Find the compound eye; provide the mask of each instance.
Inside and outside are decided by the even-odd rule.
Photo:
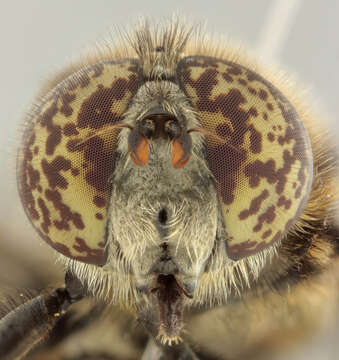
[[[216,185],[227,234],[226,244],[229,257],[236,260],[255,254],[282,239],[293,226],[305,207],[311,189],[313,170],[313,158],[309,138],[302,121],[293,106],[281,91],[257,73],[236,63],[205,56],[191,56],[181,60],[178,66],[178,77],[182,88],[191,102],[201,121],[201,126],[216,135],[206,137],[206,151],[208,164],[216,180]]]
[[[27,124],[18,158],[18,186],[22,202],[27,215],[35,228],[43,239],[63,255],[83,262],[101,265],[106,262],[105,244],[106,240],[107,207],[111,190],[110,179],[114,170],[118,129],[112,130],[112,126],[120,121],[138,87],[138,62],[126,59],[95,64],[80,70],[66,78],[46,95],[41,102],[35,105],[31,116],[26,120]],[[111,129],[105,133],[105,128]]]

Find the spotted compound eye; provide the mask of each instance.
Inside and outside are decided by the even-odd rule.
[[[120,121],[138,87],[137,61],[126,59],[124,60],[104,62],[90,66],[75,73],[63,81],[45,96],[28,120],[23,140],[23,146],[19,153],[18,164],[18,183],[19,191],[26,213],[41,237],[59,252],[71,258],[94,264],[104,264],[106,260],[105,239],[107,208],[110,191],[110,180],[115,164],[115,152],[118,130],[104,131],[105,127],[110,127]]]
[[[234,260],[254,254],[281,239],[293,225],[305,206],[311,188],[313,159],[309,140],[302,123],[292,105],[277,88],[254,72],[238,64],[203,56],[192,56],[181,59],[177,68],[177,80],[197,113],[202,127],[218,136],[206,136],[206,152],[208,164],[215,178],[226,230],[228,255]],[[37,106],[28,120],[18,160],[18,180],[19,192],[27,215],[42,238],[58,251],[68,257],[81,261],[100,265],[106,262],[105,246],[108,202],[111,190],[110,179],[114,171],[118,130],[111,127],[120,122],[140,84],[138,60],[125,59],[117,61],[108,61],[93,65],[79,71],[68,77],[47,94]]]
[[[177,76],[180,84],[196,111],[204,128],[224,139],[220,141],[213,137],[206,137],[206,150],[208,164],[216,180],[218,194],[227,234],[227,250],[230,258],[239,259],[256,253],[281,239],[294,224],[304,208],[311,188],[313,169],[313,159],[309,138],[301,120],[288,99],[274,86],[256,73],[238,64],[205,56],[193,56],[182,59],[178,66]]]

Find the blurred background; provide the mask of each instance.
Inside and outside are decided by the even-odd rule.
[[[339,0],[286,0],[188,1],[172,0],[167,2],[152,0],[135,1],[91,0],[68,0],[48,1],[40,0],[20,1],[16,0],[8,1],[1,0],[0,11],[0,42],[1,46],[0,65],[0,100],[1,104],[0,137],[0,285],[33,287],[32,272],[40,272],[35,275],[47,284],[61,275],[61,271],[53,262],[52,252],[38,238],[25,216],[18,199],[15,176],[15,156],[20,137],[20,125],[23,115],[37,91],[42,80],[68,62],[88,45],[106,34],[114,26],[122,27],[133,24],[139,15],[148,15],[156,19],[169,16],[175,12],[182,14],[194,22],[206,22],[208,31],[212,33],[223,34],[234,40],[242,43],[261,57],[263,61],[280,63],[282,67],[296,77],[311,93],[325,115],[323,120],[333,132],[339,132],[337,117],[339,110],[338,92],[339,76]],[[333,329],[324,335],[315,337],[309,345],[288,355],[287,359],[339,359],[338,332]],[[29,257],[34,262],[26,262]],[[276,357],[282,360],[286,357]]]

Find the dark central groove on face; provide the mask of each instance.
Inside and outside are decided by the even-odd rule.
[[[158,217],[160,224],[165,225],[166,223],[168,218],[166,209],[163,208],[159,211],[158,216]]]

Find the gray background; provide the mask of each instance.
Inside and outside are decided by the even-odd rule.
[[[123,26],[133,24],[139,15],[149,15],[157,19],[168,16],[175,12],[183,14],[190,20],[207,23],[208,32],[220,33],[242,42],[266,61],[277,61],[312,91],[316,102],[320,104],[328,120],[328,125],[334,132],[338,132],[337,116],[338,112],[339,54],[339,0],[289,0],[187,1],[171,0],[167,2],[153,0],[131,1],[88,0],[78,1],[63,0],[53,1],[40,0],[20,1],[0,1],[0,102],[1,108],[0,129],[0,249],[8,248],[47,264],[50,259],[41,259],[41,254],[50,254],[34,233],[25,217],[18,200],[15,179],[15,154],[20,136],[19,126],[22,116],[39,87],[40,82],[67,62],[87,45],[106,34],[112,26]],[[339,349],[334,332],[322,337],[318,337],[310,344],[293,355],[289,355],[288,359],[335,359],[339,357]],[[24,276],[22,269],[13,268],[10,260],[0,275],[0,279],[10,282],[13,273]]]

